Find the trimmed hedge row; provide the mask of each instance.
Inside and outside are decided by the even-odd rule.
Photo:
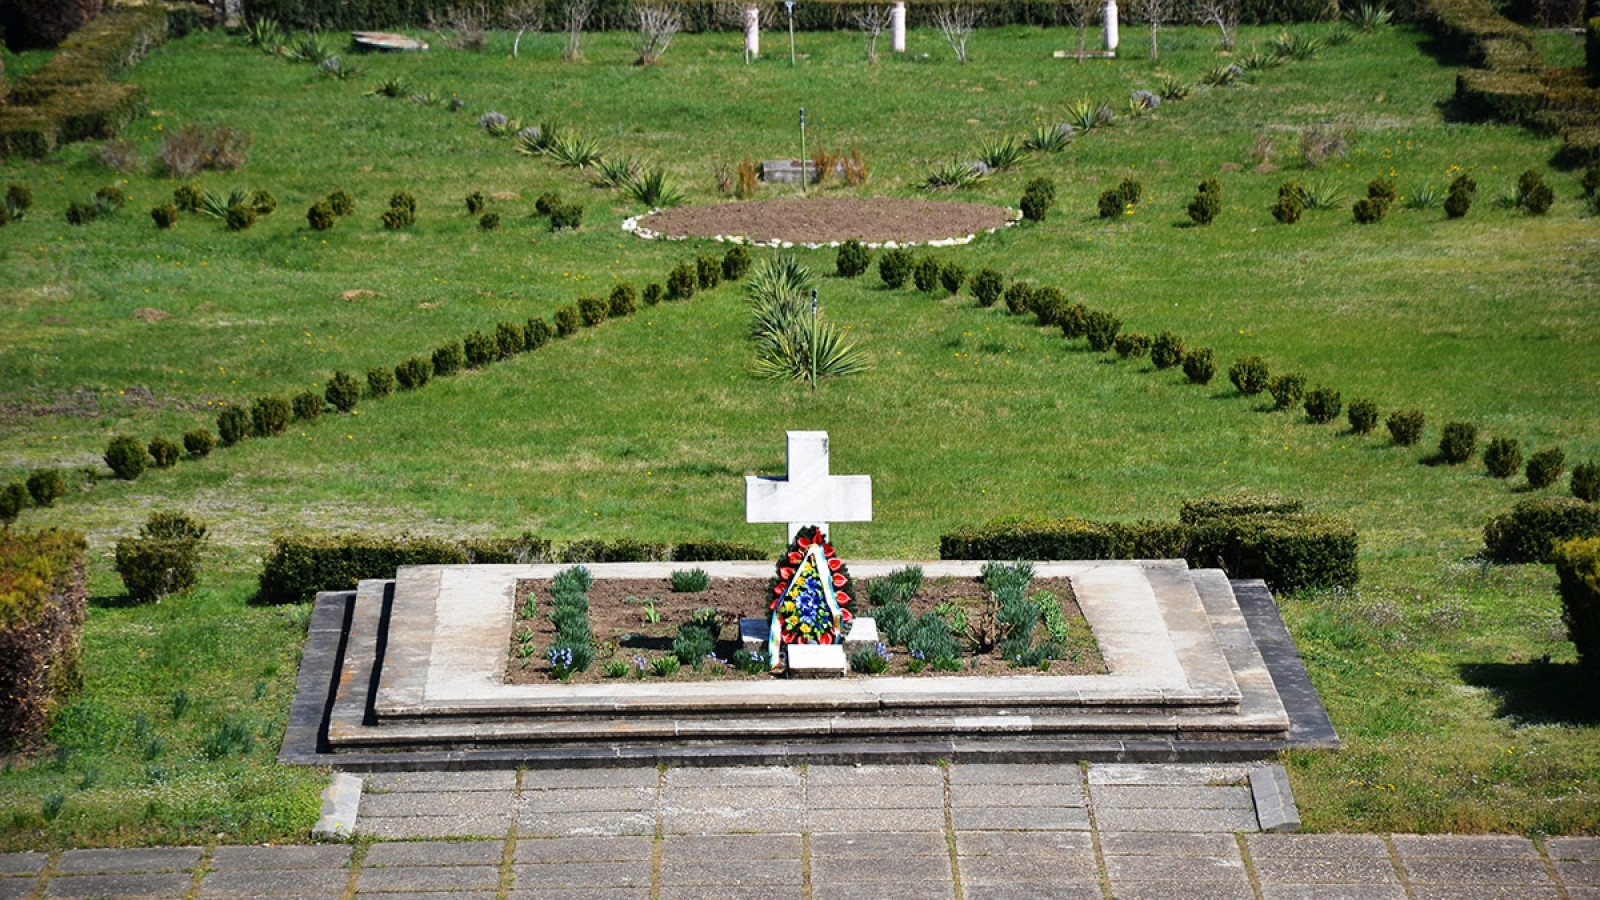
[[[1567,625],[1569,638],[1576,646],[1580,664],[1591,671],[1600,672],[1600,537],[1566,542],[1557,545],[1552,554],[1558,575],[1563,607],[1563,617]]]
[[[1583,538],[1600,537],[1600,505],[1572,498],[1538,498],[1517,502],[1510,512],[1494,517],[1484,527],[1485,554],[1492,560],[1511,563],[1550,561],[1554,546],[1559,542]]]
[[[755,546],[723,541],[704,541],[673,544],[641,542],[629,539],[576,541],[557,547],[550,540],[527,534],[510,538],[451,541],[438,537],[359,535],[297,535],[276,537],[263,564],[256,601],[263,603],[293,603],[311,599],[319,591],[352,589],[360,580],[392,577],[400,566],[430,565],[629,562],[658,560],[691,561],[763,559],[769,555]]]
[[[941,535],[940,554],[942,559],[1126,559],[1183,558],[1195,567],[1221,567],[1233,578],[1263,578],[1274,590],[1289,591],[1307,588],[1353,587],[1358,581],[1358,536],[1352,524],[1331,517],[1301,512],[1298,501],[1281,500],[1262,506],[1225,498],[1186,502],[1181,522],[1100,522],[1074,518],[1054,520],[1001,520],[982,526],[961,528]]]
[[[144,110],[144,93],[139,86],[109,80],[133,66],[167,37],[167,12],[161,4],[134,7],[117,7],[94,19],[63,41],[56,54],[35,72],[20,80],[11,91],[8,106],[0,106],[0,153],[42,157],[64,142],[112,138]]]
[[[82,536],[68,531],[48,530],[35,532],[0,530],[0,688],[0,751],[26,749],[45,733],[55,710],[82,686],[81,657],[82,628],[87,616],[85,569],[87,545]]]

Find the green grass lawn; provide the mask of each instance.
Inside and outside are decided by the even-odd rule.
[[[832,276],[833,251],[799,253],[818,276],[825,313],[865,347],[875,368],[816,391],[752,378],[743,302],[736,286],[648,309],[483,371],[465,374],[127,483],[103,481],[21,521],[83,529],[92,545],[87,692],[59,731],[64,749],[0,773],[0,847],[303,837],[314,819],[318,775],[274,765],[306,612],[247,606],[270,534],[299,528],[681,540],[720,537],[778,547],[779,533],[743,523],[741,474],[782,471],[785,429],[828,429],[836,471],[875,477],[874,522],[838,528],[844,558],[932,558],[942,530],[1008,515],[1173,519],[1182,498],[1238,489],[1275,490],[1356,522],[1363,540],[1360,591],[1284,598],[1281,605],[1347,749],[1289,758],[1298,800],[1309,828],[1570,833],[1600,828],[1600,712],[1570,688],[1572,662],[1549,567],[1488,567],[1475,560],[1484,521],[1526,494],[1472,466],[1424,467],[1444,421],[1465,420],[1533,449],[1561,444],[1570,462],[1598,459],[1600,220],[1584,215],[1575,175],[1546,169],[1556,142],[1516,129],[1445,122],[1455,74],[1418,51],[1419,34],[1399,29],[1367,36],[1100,130],[955,196],[1014,206],[1027,179],[1053,177],[1059,198],[1049,217],[936,255],[1056,286],[1146,334],[1171,329],[1216,351],[1220,370],[1247,352],[1389,411],[1416,406],[1430,421],[1422,447],[1403,449],[1238,397],[1221,374],[1209,387],[1085,350],[1000,309]],[[806,106],[811,146],[858,147],[873,170],[869,186],[831,192],[909,196],[934,164],[972,157],[976,144],[1065,119],[1067,104],[1086,97],[1123,110],[1129,93],[1171,75],[1189,84],[1222,63],[1210,31],[1174,28],[1158,65],[1143,59],[1144,33],[1124,30],[1125,60],[1081,64],[1048,58],[1075,35],[1012,27],[977,33],[964,68],[932,32],[913,32],[910,55],[868,67],[857,35],[800,34],[798,67],[778,56],[743,65],[737,35],[682,35],[656,68],[634,68],[627,34],[589,35],[581,64],[559,62],[560,36],[528,35],[516,61],[503,34],[485,52],[359,57],[365,76],[342,82],[263,55],[218,32],[164,46],[135,70],[153,109],[128,132],[148,161],[164,134],[191,122],[227,123],[255,136],[247,167],[198,179],[207,189],[270,188],[280,209],[243,234],[191,215],[160,233],[146,215],[176,184],[146,172],[110,173],[80,144],[41,164],[9,159],[0,180],[29,184],[38,202],[28,219],[0,231],[0,482],[42,465],[95,465],[111,435],[171,436],[212,423],[217,404],[322,386],[333,371],[389,365],[505,319],[523,321],[625,280],[641,285],[716,244],[640,242],[618,228],[639,206],[475,127],[481,112],[555,122],[663,166],[693,203],[717,201],[712,162],[797,155],[796,109]],[[151,607],[121,607],[109,549],[154,510],[174,507],[210,523],[212,544],[201,589]],[[1393,177],[1404,197],[1461,171],[1478,179],[1479,200],[1465,221],[1398,204],[1382,224],[1355,226],[1347,207],[1278,226],[1267,211],[1286,177],[1324,185],[1354,200],[1374,177]],[[1558,199],[1546,218],[1494,205],[1527,167],[1545,168]],[[74,229],[61,210],[116,181],[133,197],[116,217]],[[1298,158],[1298,130],[1316,125],[1347,132],[1349,154],[1308,172]],[[377,79],[400,75],[415,88],[465,100],[462,112],[363,95]],[[552,235],[531,212],[547,189],[585,204],[582,230]],[[306,228],[305,207],[336,187],[356,197],[357,213],[328,233]],[[1183,210],[1202,177],[1223,181],[1224,213],[1211,227],[1190,228]],[[1097,195],[1130,175],[1145,185],[1135,214],[1107,223],[1096,217]],[[519,195],[493,204],[506,226],[481,233],[461,200],[475,190]],[[419,198],[418,226],[386,233],[377,215],[399,189]],[[1266,45],[1277,29],[1244,29],[1240,46]],[[1572,53],[1552,34],[1540,45],[1551,59]],[[193,705],[173,718],[179,689]]]

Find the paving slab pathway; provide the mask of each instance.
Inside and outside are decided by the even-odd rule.
[[[366,774],[353,842],[264,847],[228,846],[0,854],[0,900],[57,898],[382,898],[559,898],[663,900],[778,900],[1084,898],[1111,900],[1203,898],[1350,900],[1490,898],[1600,900],[1600,837],[1551,838],[1537,843],[1521,837],[1261,833],[1247,765],[910,765],[585,769]]]

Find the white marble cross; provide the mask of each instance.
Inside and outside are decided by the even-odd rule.
[[[826,431],[788,431],[787,436],[787,477],[763,476],[746,476],[746,518],[749,523],[787,522],[791,541],[801,528],[814,524],[829,534],[829,521],[870,521],[872,517],[871,477],[866,475],[838,476],[829,473],[829,439]]]

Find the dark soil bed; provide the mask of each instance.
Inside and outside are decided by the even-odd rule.
[[[639,218],[639,227],[670,237],[738,236],[754,241],[787,241],[795,243],[826,243],[854,238],[866,242],[923,242],[963,237],[1006,225],[1011,219],[1006,208],[984,204],[931,200],[890,198],[781,198],[668,209]]]
[[[724,628],[715,655],[723,664],[706,663],[696,670],[686,666],[666,680],[683,681],[768,678],[769,674],[748,675],[726,664],[738,648],[739,617],[766,618],[770,581],[761,578],[713,579],[708,591],[692,593],[673,593],[668,579],[595,579],[588,594],[590,627],[595,639],[595,659],[587,670],[572,675],[570,683],[605,682],[604,664],[618,659],[629,665],[628,677],[662,678],[638,673],[656,659],[672,655],[673,637],[696,609],[717,608]],[[964,657],[961,672],[908,671],[909,658],[904,647],[890,647],[890,665],[885,675],[1035,675],[1104,674],[1104,664],[1067,579],[1034,579],[1028,594],[1049,591],[1058,599],[1070,633],[1062,658],[1052,661],[1048,670],[1015,668],[996,652]],[[555,632],[547,616],[552,608],[549,579],[518,580],[507,679],[512,684],[555,683],[546,655]],[[917,616],[953,602],[975,619],[986,595],[977,577],[929,577],[910,605]],[[871,616],[871,610],[851,606],[853,614]],[[650,622],[646,607],[653,605],[658,621]],[[1035,639],[1047,637],[1041,623]],[[531,630],[532,641],[521,640],[521,635]]]

